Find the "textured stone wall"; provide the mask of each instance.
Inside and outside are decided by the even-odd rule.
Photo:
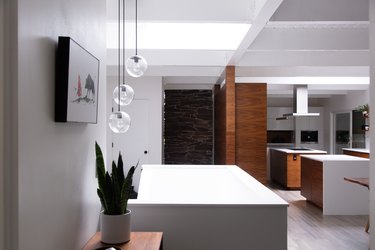
[[[165,116],[164,127],[164,164],[213,164],[213,99],[211,90],[166,90],[165,95],[164,118]]]

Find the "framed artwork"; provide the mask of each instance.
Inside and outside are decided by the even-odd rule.
[[[99,60],[70,37],[64,37],[60,36],[58,39],[58,43],[56,69],[55,94],[55,122],[72,122],[97,123],[98,103],[99,79]]]

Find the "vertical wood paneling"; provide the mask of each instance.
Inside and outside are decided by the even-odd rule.
[[[215,164],[235,164],[235,81],[235,68],[232,66],[228,66],[226,69],[226,83],[221,89],[219,85],[215,86],[214,95],[214,120],[215,124],[214,135],[214,160]]]
[[[249,84],[242,83],[235,85],[236,94],[235,125],[236,164],[262,183],[267,183],[266,153],[267,137],[266,130],[267,132],[267,87],[265,83]]]
[[[236,164],[236,144],[235,140],[236,122],[235,117],[236,119],[236,112],[235,108],[236,102],[235,76],[235,66],[227,66],[226,69],[226,164]]]

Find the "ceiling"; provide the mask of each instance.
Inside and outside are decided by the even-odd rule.
[[[138,53],[146,58],[149,64],[146,76],[162,76],[164,84],[168,87],[185,86],[205,86],[221,83],[225,65],[236,65],[236,82],[268,82],[268,96],[278,97],[291,96],[293,84],[308,84],[310,95],[324,98],[334,95],[346,93],[350,90],[360,90],[369,89],[369,0],[237,0],[228,1],[218,0],[138,0],[138,18],[139,22],[138,41]],[[183,24],[187,23],[202,26],[206,24],[247,24],[247,28],[240,38],[235,49],[220,49],[214,41],[212,48],[173,48],[142,48],[141,37],[146,37],[141,30],[145,24],[159,24],[162,23]],[[128,57],[134,53],[134,11],[134,0],[126,0],[126,44],[126,53]],[[188,38],[182,37],[192,43],[208,41],[212,38],[219,43],[221,39],[228,40],[234,35],[223,28],[219,36],[202,34],[189,34]],[[107,74],[114,77],[117,73],[117,46],[108,46],[107,61]],[[117,21],[117,0],[107,0],[107,15],[109,24]],[[171,31],[172,34],[154,34],[154,38],[148,38],[147,43],[165,38],[165,43],[175,41],[179,36],[176,31]],[[109,43],[114,39],[108,38]]]

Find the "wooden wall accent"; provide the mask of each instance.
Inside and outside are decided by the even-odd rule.
[[[235,164],[235,68],[232,66],[228,66],[226,69],[226,83],[221,89],[219,85],[215,85],[214,94],[214,122],[215,126],[214,131],[214,164]]]
[[[235,86],[236,93],[235,114],[235,140],[236,150],[235,154],[236,158],[236,164],[259,181],[266,185],[267,181],[266,151],[267,143],[267,87],[266,83],[237,83]]]
[[[236,160],[235,156],[236,148],[235,136],[236,130],[236,112],[235,107],[236,103],[235,72],[235,66],[227,66],[226,69],[226,108],[226,164],[236,164]]]
[[[236,164],[255,178],[265,184],[267,180],[266,151],[267,139],[267,86],[265,83],[235,84],[235,66],[226,66],[226,84],[221,88],[215,85],[214,96],[214,119],[215,123],[214,136],[214,164]]]

